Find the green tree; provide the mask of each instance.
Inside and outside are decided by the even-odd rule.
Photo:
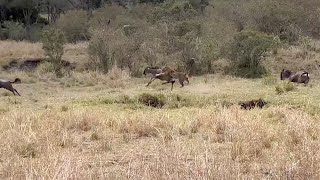
[[[237,76],[249,78],[256,78],[261,76],[266,73],[266,69],[261,64],[262,57],[266,52],[272,48],[277,48],[280,42],[279,38],[273,36],[258,32],[252,31],[243,31],[236,34],[233,39],[223,53],[228,58],[230,63],[229,72]]]
[[[42,42],[43,44],[43,48],[45,52],[46,56],[48,56],[48,61],[53,64],[54,68],[55,71],[57,75],[61,75],[61,71],[63,63],[62,58],[62,56],[64,52],[64,46],[66,42],[66,40],[62,32],[63,31],[61,31],[57,29],[52,29],[43,32]]]

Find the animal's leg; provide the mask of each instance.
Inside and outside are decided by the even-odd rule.
[[[179,84],[180,82],[181,86],[180,88],[184,87],[184,84],[182,79],[179,79]]]
[[[15,90],[9,90],[15,95],[16,95],[14,91]]]
[[[153,77],[152,77],[149,82],[146,86],[148,86],[157,78]]]
[[[171,80],[172,87],[171,88],[171,92],[173,89],[173,85],[175,82],[175,80]]]
[[[15,88],[14,91],[20,96],[21,96],[17,90]]]
[[[163,84],[167,84],[172,82],[168,81],[166,82],[161,83]]]

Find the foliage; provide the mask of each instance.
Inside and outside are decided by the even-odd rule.
[[[59,74],[61,73],[61,69],[63,65],[62,56],[64,52],[64,45],[66,42],[66,40],[63,33],[60,30],[56,29],[52,29],[43,32],[42,37],[43,48],[45,52],[46,56],[48,56],[48,60],[53,64],[56,73]]]
[[[18,40],[22,40],[26,38],[26,32],[25,28],[24,28],[22,23],[7,21],[6,20],[3,24],[4,28],[1,29],[1,39],[7,39]]]
[[[88,17],[86,12],[82,10],[72,10],[74,11],[69,11],[65,14],[60,17],[57,22],[57,27],[63,31],[66,37],[69,42],[75,42],[81,40],[86,40],[90,38],[90,36],[88,26]]]
[[[283,93],[296,90],[296,88],[292,82],[281,82],[281,83],[276,86],[275,85],[275,90],[278,95],[283,94]]]
[[[303,15],[303,9],[290,2],[286,1],[277,1],[271,0],[273,1],[263,1],[256,6],[253,6],[253,12],[251,16],[254,20],[256,26],[257,26],[258,30],[267,33],[277,35],[282,40],[286,41],[290,43],[296,42],[301,34],[298,24],[302,21],[301,15]]]
[[[253,31],[243,31],[236,34],[233,39],[224,50],[223,54],[225,54],[229,60],[230,65],[229,73],[233,74],[237,76],[251,78],[261,77],[262,75],[266,73],[265,69],[261,64],[262,57],[268,50],[273,48],[277,48],[279,41],[276,37]]]

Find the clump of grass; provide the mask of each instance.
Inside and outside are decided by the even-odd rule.
[[[120,96],[118,99],[117,97],[116,103],[123,104],[134,104],[136,102],[134,98],[129,98],[131,97],[127,95],[124,95]]]
[[[27,157],[34,158],[36,155],[36,149],[34,144],[32,143],[21,143],[23,144],[16,145],[15,150],[17,154],[24,158],[29,158]]]
[[[283,93],[295,90],[296,88],[293,83],[289,82],[283,82],[285,83],[278,84],[275,88],[276,93],[279,94],[283,94]]]
[[[264,85],[275,85],[277,83],[277,79],[273,76],[265,76],[264,78],[263,76],[262,83]]]
[[[2,95],[5,96],[13,96],[13,94],[12,93],[5,91],[7,92],[3,92]]]
[[[161,94],[157,95],[153,95],[146,93],[144,93],[140,95],[139,94],[138,101],[141,103],[147,106],[155,107],[157,108],[161,108],[163,107],[165,103],[165,99],[164,95]]]
[[[133,127],[134,133],[135,133],[139,136],[137,137],[157,137],[159,133],[156,129],[156,128],[151,125],[151,124],[144,122],[136,122],[138,123],[134,124],[134,129]]]
[[[68,106],[64,105],[62,106],[61,107],[61,111],[64,112],[68,111],[69,107],[68,109]]]
[[[221,102],[221,106],[224,107],[228,108],[229,107],[233,105],[233,103],[229,101],[224,100],[222,101]]]
[[[99,134],[95,131],[90,135],[90,139],[93,141],[101,139],[100,138]]]

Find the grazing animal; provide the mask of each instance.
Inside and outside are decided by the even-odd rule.
[[[16,89],[14,88],[13,88],[12,84],[15,83],[21,83],[21,80],[18,78],[17,77],[14,81],[2,80],[0,78],[0,88],[4,88],[10,91],[15,95],[19,95],[20,97],[20,95]]]
[[[268,103],[260,98],[257,100],[253,100],[244,102],[240,102],[239,104],[241,107],[241,109],[244,109],[249,110],[254,108],[257,107],[261,108],[267,104]]]
[[[180,84],[181,84],[181,88],[184,87],[184,81],[186,81],[189,85],[189,79],[188,74],[180,72],[178,72],[174,70],[169,67],[165,67],[161,69],[163,70],[163,72],[170,74],[174,79],[178,79]]]
[[[290,83],[291,82],[302,83],[306,85],[306,83],[307,85],[310,79],[309,73],[305,71],[301,71],[295,72],[288,70],[283,69],[280,74],[280,79],[283,80],[288,79]]]
[[[147,85],[145,86],[149,86],[155,79],[158,79],[162,81],[167,81],[161,84],[164,84],[170,83],[172,84],[171,88],[171,92],[173,89],[173,85],[175,82],[174,78],[168,73],[159,73],[161,74],[157,74],[153,77],[151,79]]]

